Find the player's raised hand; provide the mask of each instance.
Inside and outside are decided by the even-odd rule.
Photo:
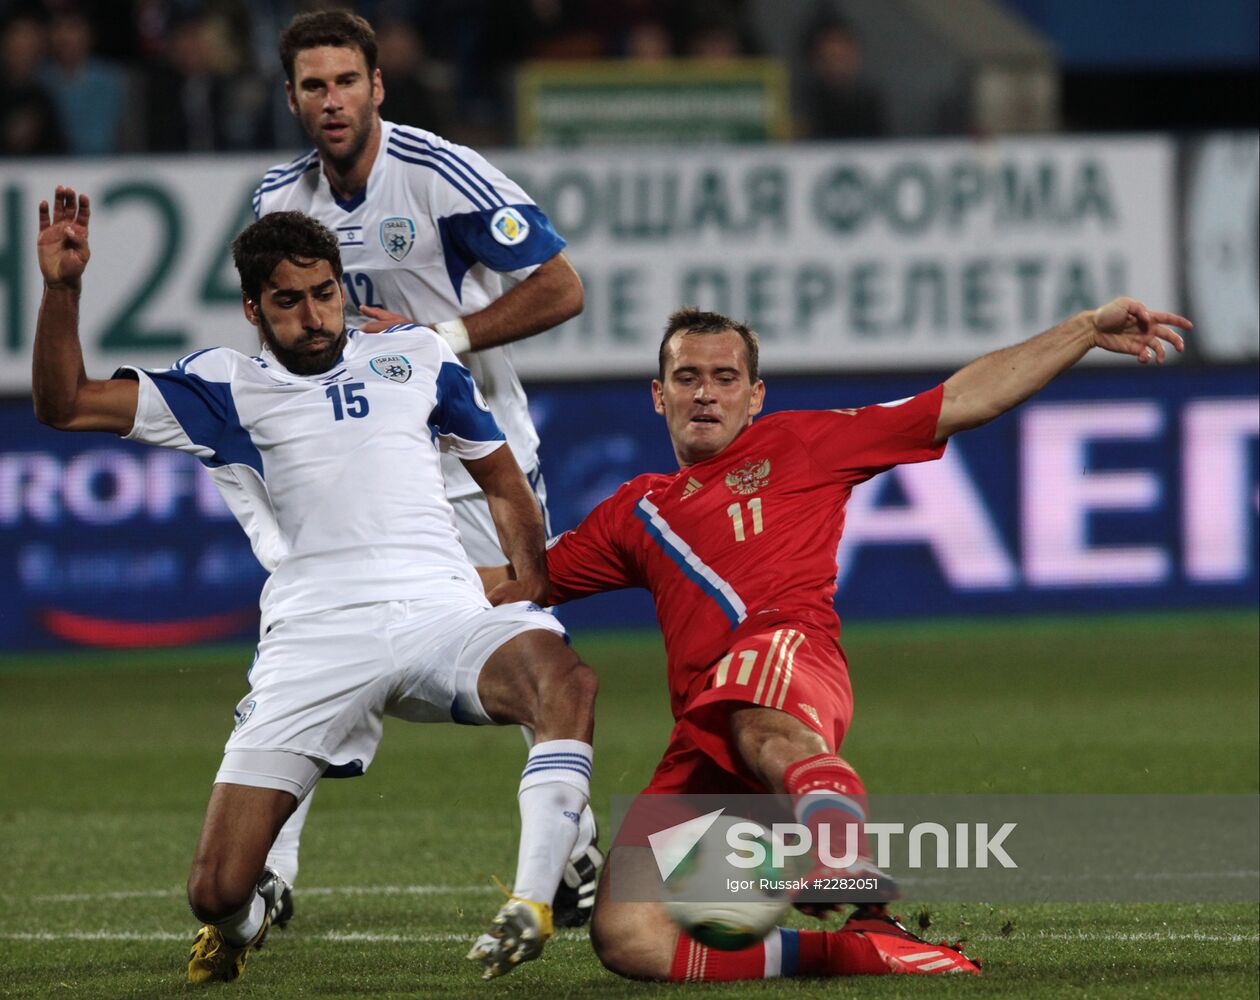
[[[37,247],[40,268],[47,286],[51,288],[77,288],[90,256],[88,237],[90,203],[87,194],[77,195],[73,187],[57,186],[51,208],[48,201],[41,201],[39,208],[39,232]]]
[[[366,305],[360,307],[360,312],[369,318],[370,321],[359,328],[366,333],[377,333],[397,325],[414,323],[413,320],[382,308]]]
[[[1165,343],[1171,344],[1178,353],[1184,351],[1184,340],[1171,326],[1188,330],[1193,328],[1191,320],[1173,313],[1152,310],[1135,299],[1120,297],[1095,310],[1093,316],[1096,346],[1112,352],[1133,355],[1143,364],[1153,361],[1161,365],[1166,357]]]

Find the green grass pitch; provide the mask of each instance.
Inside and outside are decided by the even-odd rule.
[[[925,977],[678,986],[630,983],[602,971],[582,933],[564,932],[540,961],[486,985],[461,955],[498,906],[490,875],[511,878],[517,829],[514,796],[524,749],[516,730],[409,726],[390,719],[379,756],[367,777],[322,786],[306,835],[295,922],[253,957],[241,983],[210,988],[219,997],[618,997],[704,995],[728,997],[1256,997],[1260,957],[1258,905],[935,905],[929,900],[906,900],[902,915],[931,914],[932,934],[963,937],[986,964],[985,977]],[[0,997],[187,997],[183,968],[194,925],[181,891],[206,797],[252,651],[224,649],[0,657],[0,846]],[[1256,793],[1260,788],[1258,618],[1253,612],[852,626],[846,633],[859,713],[845,751],[875,792],[1027,792]],[[634,792],[647,780],[670,728],[659,640],[652,634],[575,635],[576,646],[601,674],[594,803],[602,813],[611,794]]]

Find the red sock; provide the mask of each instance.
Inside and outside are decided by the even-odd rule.
[[[795,809],[799,821],[810,829],[816,849],[823,839],[819,828],[828,827],[827,839],[833,856],[842,857],[845,847],[843,835],[848,825],[856,825],[859,829],[857,849],[858,856],[867,857],[865,838],[860,831],[867,814],[867,799],[865,787],[854,769],[836,754],[819,754],[793,763],[784,771],[784,783],[787,792],[795,798]]]
[[[709,948],[680,933],[670,975],[672,981],[727,981],[799,976],[822,977],[888,974],[890,970],[872,944],[861,934],[850,931],[801,931],[778,928],[763,942],[739,951],[721,951]]]
[[[669,977],[673,981],[734,981],[766,978],[765,947],[762,942],[740,951],[723,951],[706,947],[680,931],[678,935],[676,950]]]
[[[798,931],[798,958],[795,975],[803,976],[884,975],[890,971],[877,950],[864,935],[850,931],[837,930],[833,931]]]

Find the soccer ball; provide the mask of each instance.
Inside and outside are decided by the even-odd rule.
[[[791,907],[791,893],[782,885],[792,877],[788,871],[774,868],[771,863],[772,835],[759,823],[736,816],[721,816],[691,849],[666,882],[664,904],[670,918],[683,932],[702,944],[718,950],[739,950],[760,942]],[[749,824],[761,832],[750,836],[746,830],[741,840],[759,842],[764,851],[764,860],[753,868],[733,867],[726,858],[730,852],[753,860],[755,853],[731,848],[726,833],[734,824]]]

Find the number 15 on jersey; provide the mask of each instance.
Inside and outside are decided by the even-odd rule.
[[[364,418],[369,412],[370,406],[366,396],[360,394],[365,388],[365,382],[335,384],[328,387],[325,394],[331,402],[335,421],[341,421],[347,416],[354,418]]]

